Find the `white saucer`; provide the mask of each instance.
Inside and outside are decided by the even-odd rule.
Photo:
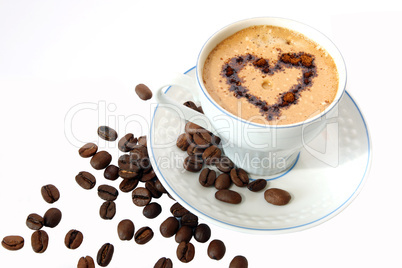
[[[176,147],[177,136],[184,132],[185,121],[170,107],[158,105],[155,109],[150,128],[148,143],[148,150],[155,172],[166,189],[176,200],[190,211],[206,221],[223,227],[242,232],[263,234],[295,232],[316,226],[330,219],[339,213],[352,202],[361,190],[368,175],[372,156],[370,136],[363,115],[349,93],[346,92],[340,102],[338,109],[338,117],[330,119],[326,129],[300,152],[299,159],[291,170],[283,174],[268,178],[268,184],[266,188],[281,188],[291,193],[292,198],[290,203],[284,206],[274,206],[265,201],[263,191],[256,193],[250,191],[246,188],[240,188],[233,185],[232,189],[242,194],[243,201],[237,205],[227,204],[215,199],[214,195],[217,190],[213,187],[207,188],[201,186],[198,180],[199,173],[192,173],[183,169],[183,161],[187,154]],[[191,95],[184,89],[173,85],[166,90],[167,94],[181,103],[192,99]],[[185,73],[195,78],[195,67]]]

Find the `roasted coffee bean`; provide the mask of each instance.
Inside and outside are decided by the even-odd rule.
[[[41,194],[44,200],[48,203],[53,203],[59,200],[60,196],[59,190],[54,185],[50,184],[49,184],[41,187]]]
[[[191,239],[193,235],[193,230],[191,227],[187,226],[181,226],[178,231],[177,231],[175,236],[175,240],[177,243],[181,243],[183,241],[188,243]]]
[[[38,231],[33,232],[31,236],[31,244],[32,248],[35,253],[42,253],[46,251],[48,245],[48,241],[49,239],[48,235],[45,231],[41,230],[36,230]]]
[[[191,142],[192,144],[192,139],[191,135],[187,133],[182,133],[178,138],[176,142],[177,147],[181,149],[183,151],[187,151],[187,150],[189,146]]]
[[[204,112],[202,106],[198,106],[197,110],[201,113],[204,114]]]
[[[189,242],[190,243],[187,243],[183,241],[184,242],[179,243],[176,253],[179,260],[184,263],[187,263],[193,260],[195,253],[195,249],[193,244]]]
[[[154,268],[173,268],[173,264],[171,260],[171,259],[163,257],[159,259],[154,266]]]
[[[162,207],[157,203],[153,202],[155,203],[150,203],[144,207],[143,211],[143,215],[147,218],[152,219],[156,218],[162,211]]]
[[[87,190],[92,189],[96,184],[96,180],[94,176],[90,173],[85,171],[82,171],[78,173],[78,174],[75,178],[76,182],[83,188]]]
[[[192,228],[195,228],[198,224],[198,217],[192,213],[190,212],[189,212],[185,214],[181,217],[181,225],[188,226]]]
[[[142,173],[141,179],[140,177],[141,182],[146,182],[151,180],[157,177],[156,176],[156,175],[154,171],[152,170],[147,173],[143,174]]]
[[[145,244],[147,243],[153,238],[154,234],[153,230],[149,227],[142,227],[135,233],[134,238],[135,242],[138,244]]]
[[[130,152],[130,157],[132,161],[138,161],[148,156],[147,148],[144,146],[140,144],[136,144],[138,145],[134,145],[132,150]]]
[[[155,198],[160,198],[162,195],[162,193],[157,190],[155,184],[155,182],[153,181],[147,181],[145,184],[145,188],[149,190],[151,194],[152,197]]]
[[[104,171],[104,175],[105,179],[111,180],[112,181],[116,180],[119,176],[119,167],[118,167],[114,165],[109,165]]]
[[[197,144],[199,147],[204,148],[209,147],[212,141],[212,135],[208,132],[206,130],[202,129],[199,133],[198,131],[192,136],[195,144]]]
[[[175,203],[171,206],[170,211],[174,217],[181,217],[186,214],[190,212],[180,204],[176,202],[177,203]]]
[[[209,245],[207,250],[209,258],[216,260],[220,260],[224,257],[226,250],[225,244],[220,240],[214,239],[216,240],[212,240]]]
[[[127,219],[123,219],[125,220],[120,221],[117,228],[119,238],[122,240],[127,240],[127,241],[132,239],[134,235],[135,228],[134,224],[131,220]]]
[[[107,141],[114,141],[117,139],[118,135],[116,131],[112,128],[107,126],[100,126],[97,131],[99,137]]]
[[[247,187],[250,191],[257,192],[262,190],[266,187],[267,183],[268,182],[264,179],[258,179],[248,184]]]
[[[159,192],[163,193],[167,193],[166,189],[164,187],[160,181],[158,180],[160,179],[156,179],[155,182],[155,187]]]
[[[135,87],[135,91],[139,98],[145,101],[151,99],[152,97],[152,91],[144,84],[139,84]]]
[[[194,230],[194,236],[195,240],[201,243],[205,243],[206,242],[210,239],[211,235],[211,231],[210,227],[206,224],[199,224]]]
[[[233,258],[229,265],[229,268],[248,268],[248,263],[247,259],[243,256],[238,255]]]
[[[243,187],[247,186],[249,182],[249,178],[247,172],[240,168],[237,169],[233,168],[230,172],[230,176],[232,181],[235,185],[239,187]]]
[[[116,204],[112,201],[105,201],[101,206],[99,212],[101,218],[107,220],[112,220],[116,213]]]
[[[117,199],[118,195],[119,194],[117,189],[115,187],[108,185],[104,185],[106,184],[98,186],[98,196],[102,199],[106,201],[113,201]]]
[[[198,112],[198,108],[196,104],[192,101],[187,101],[183,103],[183,105]]]
[[[140,136],[138,139],[138,144],[143,145],[141,146],[147,147],[147,137],[145,134],[144,136]]]
[[[223,190],[218,190],[215,194],[215,198],[223,202],[229,203],[232,204],[239,204],[242,200],[242,198],[240,194],[234,191],[226,189],[221,189]]]
[[[124,170],[120,169],[118,173],[121,178],[126,179],[136,179],[141,177],[141,172],[139,171],[137,172],[128,170]]]
[[[147,189],[143,187],[137,187],[132,193],[132,199],[133,203],[137,206],[145,206],[150,203],[152,198],[151,194],[148,189]]]
[[[193,156],[189,156],[184,160],[184,164],[183,165],[186,170],[192,172],[198,172],[202,169],[203,165],[203,160],[199,157],[195,155],[191,155]]]
[[[97,261],[98,265],[102,267],[106,267],[111,261],[113,256],[114,251],[114,247],[113,245],[109,243],[105,243],[99,250],[97,254]]]
[[[5,236],[2,241],[1,243],[2,245],[5,249],[14,251],[23,248],[24,244],[24,238],[20,236],[16,235],[12,235],[8,236]]]
[[[96,144],[92,143],[88,143],[84,145],[78,151],[80,156],[84,158],[88,158],[94,156],[98,149],[98,146]]]
[[[202,132],[200,131],[206,132],[206,130],[200,126],[191,122],[187,122],[185,126],[185,132],[192,135],[198,132]]]
[[[105,168],[111,163],[112,157],[108,152],[104,151],[99,151],[91,158],[90,163],[93,168],[97,170],[100,170]]]
[[[77,267],[78,268],[95,268],[95,264],[93,258],[89,256],[85,256],[87,257],[81,257],[78,262]]]
[[[179,221],[174,217],[168,217],[160,226],[160,232],[162,235],[162,236],[167,238],[170,237],[174,236],[179,228]]]
[[[139,182],[139,180],[137,179],[123,179],[119,185],[119,189],[123,192],[126,193],[130,192],[136,188]]]
[[[130,171],[139,172],[141,168],[140,167],[138,161],[134,159],[134,156],[132,156],[129,154],[125,154],[121,156],[120,156],[118,160],[118,165],[121,170],[126,170]]]
[[[280,206],[288,204],[291,199],[291,195],[286,191],[281,189],[275,188],[270,188],[264,192],[264,197],[267,202],[272,204]]]
[[[43,217],[35,213],[31,213],[33,214],[29,214],[26,220],[26,223],[27,227],[33,230],[37,230],[41,229],[44,225],[44,221]]]
[[[67,248],[71,249],[75,249],[79,247],[81,244],[83,240],[83,235],[80,231],[73,229],[67,233],[65,237],[65,241],[64,241]]]
[[[228,173],[234,168],[234,164],[228,157],[224,156],[222,156],[216,164],[216,167],[222,172]]]
[[[208,168],[204,168],[201,172],[199,176],[199,182],[202,186],[206,187],[210,187],[210,186],[214,185],[216,178],[216,173],[215,171]]]
[[[128,152],[132,150],[134,145],[136,145],[138,140],[132,133],[129,133],[127,134],[119,140],[118,145],[119,150],[123,152]]]
[[[231,185],[232,182],[229,175],[226,173],[222,173],[216,178],[215,183],[214,185],[217,190],[228,189]]]
[[[205,151],[205,147],[200,147],[196,144],[194,143],[190,143],[190,144],[187,149],[187,154],[190,156],[195,155],[201,157],[202,157],[203,152]]]
[[[202,157],[206,164],[209,165],[214,163],[214,164],[218,163],[221,156],[221,151],[217,146],[213,145],[207,148],[206,148],[202,155]]]
[[[56,227],[60,222],[62,217],[62,214],[60,210],[56,208],[50,208],[50,209],[46,211],[43,218],[44,220],[44,226],[52,228]]]

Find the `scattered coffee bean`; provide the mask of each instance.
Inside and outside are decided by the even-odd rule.
[[[100,170],[106,168],[111,163],[112,159],[112,157],[108,152],[104,151],[99,151],[91,158],[90,163],[93,168],[97,170]]]
[[[180,204],[176,202],[177,203],[175,203],[171,206],[170,211],[174,217],[181,217],[186,214],[190,212]]]
[[[128,219],[125,219],[119,222],[117,229],[119,238],[122,240],[126,240],[127,241],[132,239],[134,235],[135,227],[132,221]]]
[[[192,135],[198,132],[202,131],[206,131],[205,129],[198,125],[191,122],[187,122],[185,126],[185,132]]]
[[[84,158],[88,158],[94,156],[98,149],[98,146],[96,144],[92,143],[88,143],[84,145],[78,151],[80,156]]]
[[[67,233],[65,237],[65,241],[64,241],[67,248],[71,249],[75,249],[79,247],[81,244],[83,240],[83,235],[80,231],[73,229]]]
[[[173,264],[171,260],[171,259],[163,257],[159,259],[154,266],[154,268],[173,268]]]
[[[194,143],[190,143],[190,144],[187,149],[187,153],[189,156],[193,156],[193,155],[197,156],[201,158],[203,153],[205,150],[205,148],[200,147],[196,144]]]
[[[53,185],[51,184],[46,185],[42,186],[41,190],[41,194],[44,200],[48,203],[53,203],[60,199],[60,195],[59,190]]]
[[[132,133],[129,133],[127,134],[119,140],[118,145],[119,150],[123,152],[128,152],[132,150],[134,145],[136,145],[138,140],[137,137],[136,139]]]
[[[266,187],[267,183],[268,182],[264,179],[258,179],[248,184],[247,187],[250,191],[257,192],[262,190]]]
[[[159,192],[163,193],[167,193],[166,189],[164,187],[161,182],[157,179],[155,181],[155,187]]]
[[[147,189],[143,187],[137,187],[132,193],[132,199],[133,203],[137,206],[145,206],[150,203],[152,198],[151,194],[148,189]]]
[[[105,243],[99,250],[97,254],[97,261],[98,265],[102,267],[106,267],[111,261],[113,256],[114,251],[114,247],[113,245],[109,243]]]
[[[192,101],[187,101],[183,103],[183,105],[198,112],[199,111],[197,105]]]
[[[119,176],[119,167],[118,167],[114,165],[109,165],[104,171],[104,178],[112,181],[116,180]]]
[[[84,189],[88,190],[93,188],[96,184],[96,180],[94,176],[90,173],[85,171],[82,171],[78,173],[78,174],[75,178],[76,182]]]
[[[98,188],[98,196],[102,199],[106,201],[113,201],[117,199],[118,195],[118,190],[112,186],[108,185],[100,185]]]
[[[33,214],[29,214],[26,220],[26,224],[28,227],[29,228],[33,230],[37,230],[41,229],[44,225],[44,221],[43,217],[35,213],[31,213]]]
[[[97,131],[99,137],[107,141],[114,141],[117,139],[118,135],[116,131],[112,128],[107,126],[100,126]]]
[[[240,168],[235,169],[234,167],[230,172],[230,176],[232,181],[235,185],[239,187],[243,187],[247,186],[249,182],[249,178],[247,172],[244,170]]]
[[[182,133],[178,138],[176,142],[177,147],[181,149],[183,151],[187,151],[187,150],[189,146],[192,142],[192,138],[190,134],[186,133]]]
[[[153,219],[155,218],[162,212],[162,208],[160,204],[153,202],[155,203],[151,203],[145,206],[143,210],[143,214],[146,218]]]
[[[135,87],[135,91],[139,98],[145,101],[151,99],[152,97],[152,91],[144,84],[139,84]]]
[[[182,216],[180,222],[182,226],[188,226],[192,228],[195,228],[198,224],[198,217],[192,213],[190,212],[189,212]]]
[[[286,191],[281,189],[275,188],[270,188],[264,192],[264,197],[267,202],[272,204],[280,206],[288,204],[291,199],[291,195]]]
[[[222,173],[216,178],[215,183],[214,185],[217,190],[227,189],[231,186],[232,182],[229,175],[226,173]]]
[[[20,236],[16,235],[11,235],[9,236],[5,236],[2,241],[1,243],[4,248],[8,250],[15,251],[20,249],[23,248],[24,244],[24,238]]]
[[[240,194],[234,191],[226,189],[222,189],[224,190],[218,190],[215,194],[215,198],[223,202],[229,203],[232,204],[239,204],[242,200],[242,198]]]
[[[229,173],[234,167],[234,163],[226,156],[222,156],[216,164],[216,167],[222,172]]]
[[[140,136],[138,139],[138,144],[143,146],[146,147],[147,147],[147,136]]]
[[[139,172],[127,170],[119,170],[118,174],[121,178],[126,179],[135,179],[140,177],[141,173],[138,171]]]
[[[215,164],[218,163],[221,156],[221,151],[217,146],[213,145],[204,150],[202,157],[206,164],[209,165],[215,163]]]
[[[195,133],[193,135],[193,140],[195,144],[202,148],[208,148],[212,141],[212,136],[209,132],[204,129],[200,129]]]
[[[116,213],[116,204],[112,201],[105,201],[101,206],[99,212],[101,218],[107,220],[112,220]]]
[[[44,221],[44,226],[52,228],[56,227],[60,222],[62,217],[62,214],[60,210],[56,208],[50,208],[50,209],[46,211],[43,217]]]
[[[197,172],[201,170],[203,166],[203,160],[199,157],[195,155],[190,155],[192,156],[188,156],[184,161],[184,163],[183,165],[186,170],[192,172]]]
[[[187,243],[183,241],[184,242],[179,243],[176,253],[179,260],[184,263],[188,263],[188,262],[192,261],[195,255],[195,249],[193,244],[189,242],[190,243]]]
[[[194,236],[195,240],[201,243],[205,243],[206,242],[210,239],[211,235],[211,231],[210,227],[206,224],[200,224],[195,228],[194,232]]]
[[[123,192],[126,193],[130,192],[136,188],[139,182],[139,180],[137,179],[123,179],[119,185],[119,189]]]
[[[246,258],[244,256],[238,255],[239,256],[235,256],[230,263],[229,268],[248,268],[248,262]]]
[[[179,228],[179,221],[174,217],[168,217],[160,226],[160,232],[162,235],[162,236],[167,238],[175,235]]]
[[[46,251],[48,245],[48,241],[49,239],[48,235],[45,231],[41,230],[36,230],[38,231],[33,232],[31,236],[31,244],[32,248],[35,253],[42,253]]]
[[[220,260],[224,257],[226,250],[225,244],[220,240],[214,239],[216,240],[212,240],[209,245],[207,250],[209,258],[216,260]]]
[[[151,228],[149,227],[142,227],[135,233],[134,238],[135,242],[140,245],[148,243],[152,238],[153,238],[154,234]]]
[[[151,194],[152,197],[155,198],[160,198],[162,195],[163,194],[156,189],[155,182],[153,181],[147,181],[145,184],[145,188],[148,189]]]
[[[175,241],[178,243],[180,243],[183,241],[187,243],[190,241],[193,235],[193,230],[191,227],[187,226],[181,226],[176,233],[175,237]]]
[[[95,264],[93,258],[89,256],[85,256],[87,257],[81,257],[78,262],[77,267],[78,268],[95,268]]]
[[[156,175],[154,171],[152,170],[151,169],[148,173],[142,174],[142,176],[140,180],[142,181],[140,182],[146,182],[151,180],[157,177],[156,176]]]
[[[199,176],[199,182],[202,186],[206,187],[210,187],[210,186],[214,185],[216,178],[216,173],[215,171],[208,168],[204,168],[201,172]]]
[[[138,172],[140,171],[140,167],[138,161],[134,159],[135,154],[133,156],[129,154],[125,154],[121,156],[120,156],[118,160],[118,165],[121,170],[126,170],[131,171]]]

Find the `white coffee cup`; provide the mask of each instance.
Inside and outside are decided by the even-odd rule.
[[[183,87],[191,92],[195,101],[202,105],[204,115],[184,106],[165,95],[163,90],[167,85],[162,86],[156,94],[157,101],[162,104],[175,105],[181,112],[182,117],[201,126],[218,135],[222,140],[222,147],[225,155],[229,157],[236,165],[252,175],[273,175],[284,172],[294,165],[302,148],[322,132],[327,123],[327,119],[333,120],[336,115],[336,106],[344,93],[346,85],[346,67],[342,55],[333,43],[324,35],[315,29],[302,23],[289,19],[269,17],[262,17],[243,20],[229,25],[216,32],[204,45],[199,54],[196,66],[196,80],[184,74],[176,77],[169,85],[175,85]],[[237,32],[252,25],[269,25],[287,28],[298,32],[314,41],[326,50],[332,57],[336,65],[339,76],[339,82],[336,96],[331,104],[323,111],[302,122],[285,125],[266,125],[249,122],[225,110],[210,96],[203,83],[202,74],[205,61],[212,50],[223,40]]]

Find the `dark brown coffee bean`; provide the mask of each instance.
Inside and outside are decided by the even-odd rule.
[[[85,256],[87,257],[81,257],[78,262],[77,267],[78,268],[95,268],[95,264],[93,258],[89,256]]]
[[[41,230],[38,230],[31,234],[31,244],[32,248],[35,253],[42,253],[46,251],[48,245],[48,241],[49,239],[48,235],[45,231]]]
[[[112,181],[116,180],[119,176],[119,167],[118,167],[114,165],[109,165],[104,171],[104,175],[105,179],[111,180]]]
[[[119,238],[122,240],[126,240],[127,241],[132,239],[134,235],[135,228],[134,223],[130,220],[128,219],[126,219],[119,222],[117,229]]]
[[[218,163],[221,156],[221,151],[217,146],[213,145],[207,148],[206,148],[202,155],[202,157],[207,165],[209,165],[213,163]]]
[[[216,165],[217,169],[223,172],[228,173],[234,168],[234,164],[228,157],[224,156],[222,156]]]
[[[29,214],[26,220],[26,224],[28,227],[29,228],[33,230],[37,230],[41,229],[44,225],[44,221],[43,217],[35,213],[31,213],[33,214]]]
[[[112,157],[108,152],[104,151],[99,151],[91,158],[90,163],[93,168],[97,170],[100,170],[106,168],[111,162],[112,161]]]
[[[113,245],[109,243],[105,243],[99,250],[97,254],[97,261],[98,265],[102,267],[106,267],[111,261],[113,256],[114,251],[114,247]]]
[[[134,145],[132,150],[130,152],[130,156],[132,161],[138,161],[146,157],[148,157],[147,147],[140,144],[136,144],[138,145]]]
[[[118,165],[121,170],[126,170],[130,171],[139,172],[141,168],[140,167],[138,161],[134,159],[135,155],[131,156],[130,154],[125,154],[121,156],[120,156],[118,160]]]
[[[155,183],[155,187],[159,192],[163,193],[167,193],[166,189],[164,187],[158,178],[157,180],[156,178]]]
[[[183,103],[183,105],[198,112],[198,108],[196,104],[192,101],[187,101]]]
[[[267,202],[272,204],[280,206],[288,204],[291,199],[291,195],[286,191],[281,189],[275,188],[270,188],[264,192],[264,197]]]
[[[175,203],[171,206],[170,211],[174,217],[181,217],[186,214],[190,212],[180,204],[176,202],[177,203]]]
[[[118,195],[119,194],[117,189],[112,186],[103,184],[105,185],[102,185],[98,186],[98,196],[102,199],[106,201],[113,201],[117,199]]]
[[[118,135],[116,131],[112,128],[107,126],[100,126],[97,131],[99,137],[107,141],[114,141],[117,139]]]
[[[199,147],[204,148],[209,147],[212,141],[212,135],[208,132],[205,130],[203,129],[198,132],[198,131],[192,136],[193,138],[194,143],[198,145]]]
[[[56,208],[50,208],[50,209],[46,211],[43,218],[44,220],[44,226],[52,228],[56,227],[60,222],[62,217],[62,214],[60,210]]]
[[[204,114],[204,112],[202,106],[198,106],[197,110],[201,113]]]
[[[229,268],[248,268],[248,263],[247,259],[243,256],[237,255],[239,256],[235,256],[230,263]]]
[[[147,243],[153,238],[154,234],[151,228],[149,227],[142,227],[135,233],[134,238],[135,242],[138,244],[145,244]]]
[[[162,207],[157,203],[153,202],[155,203],[151,203],[145,206],[143,210],[143,214],[146,218],[153,219],[157,217],[162,211]]]
[[[151,194],[148,189],[147,189],[143,187],[137,187],[132,193],[132,199],[133,203],[137,206],[145,206],[150,203],[152,198]]]
[[[198,125],[191,122],[187,122],[185,126],[185,132],[192,135],[198,132],[205,131],[206,131],[205,129]]]
[[[80,156],[84,158],[88,158],[93,156],[97,151],[98,150],[98,146],[96,144],[92,143],[88,143],[84,145],[78,151]]]
[[[96,180],[94,176],[90,173],[85,171],[82,171],[78,173],[78,174],[75,178],[76,182],[83,188],[87,190],[92,189],[96,184]]]
[[[155,182],[153,181],[147,181],[145,184],[145,188],[149,190],[151,194],[152,197],[155,198],[160,198],[162,195],[162,193],[157,190],[155,184]]]
[[[48,203],[53,203],[60,199],[60,195],[59,190],[53,185],[52,184],[48,184],[41,187],[41,194],[44,200]]]
[[[184,164],[183,165],[186,170],[192,172],[198,172],[202,169],[203,165],[203,160],[199,157],[195,155],[191,155],[193,156],[189,156],[184,160]]]
[[[257,192],[262,190],[266,187],[267,183],[268,182],[264,179],[258,179],[248,184],[247,187],[250,191]]]
[[[79,247],[81,244],[83,240],[83,235],[80,231],[73,229],[67,233],[65,237],[65,241],[64,241],[67,248],[71,249],[75,249]]]
[[[138,172],[128,170],[124,170],[120,169],[118,173],[121,178],[126,179],[138,179],[142,176],[141,175],[140,171]]]
[[[206,187],[210,187],[210,186],[214,185],[216,178],[216,173],[215,171],[208,168],[204,168],[201,172],[199,176],[199,182],[202,186]]]
[[[229,175],[226,173],[222,173],[216,178],[215,183],[214,185],[217,190],[227,189],[231,186],[232,182]]]
[[[159,259],[154,266],[154,268],[173,268],[173,264],[171,260],[171,259],[163,257]]]
[[[123,179],[119,185],[119,189],[123,192],[126,193],[130,192],[136,188],[139,182],[139,180],[137,179]]]
[[[226,189],[221,189],[223,190],[218,190],[215,194],[215,198],[223,202],[229,203],[232,204],[239,204],[242,200],[242,198],[240,194],[234,191]]]
[[[191,243],[187,243],[183,241],[184,242],[179,243],[176,253],[179,260],[184,263],[187,263],[193,260],[195,253],[195,249],[193,244]]]
[[[145,101],[151,99],[152,97],[152,91],[144,84],[139,84],[135,87],[135,91],[139,98]]]
[[[177,231],[175,236],[175,240],[177,243],[181,243],[183,241],[188,243],[191,239],[193,235],[193,230],[191,227],[187,226],[181,226],[178,231]]]
[[[203,152],[205,151],[205,146],[204,148],[200,147],[196,144],[194,143],[190,143],[190,144],[187,149],[187,154],[190,156],[195,155],[201,157],[202,157]]]
[[[143,146],[146,147],[147,147],[147,137],[145,134],[144,136],[140,136],[138,139],[138,144]]]
[[[136,145],[138,140],[132,133],[129,133],[127,134],[119,140],[118,145],[119,150],[123,152],[128,152],[132,150],[134,145]]]
[[[181,149],[183,151],[187,151],[187,150],[189,146],[191,142],[192,144],[192,139],[191,135],[187,133],[182,133],[178,138],[176,142],[177,147]]]
[[[20,236],[16,235],[11,235],[9,236],[5,236],[2,241],[2,245],[5,249],[13,251],[23,248],[24,244],[24,238]]]
[[[181,217],[181,221],[180,221],[182,226],[188,226],[192,228],[195,228],[198,224],[198,217],[192,213],[190,212],[187,213]]]
[[[170,237],[174,236],[179,228],[179,221],[174,217],[168,217],[160,226],[160,232],[162,235],[162,236],[167,238]]]
[[[206,224],[200,224],[195,228],[194,232],[194,236],[195,240],[201,243],[205,243],[206,242],[210,239],[211,235],[211,231],[210,227]]]
[[[99,212],[101,218],[107,220],[112,220],[116,213],[116,204],[112,201],[105,201],[101,206]]]
[[[224,257],[226,250],[225,244],[220,240],[214,239],[216,240],[212,240],[209,245],[207,250],[209,258],[216,260],[220,260]]]
[[[155,174],[154,170],[149,171],[148,173],[142,174],[141,179],[140,177],[141,182],[146,182],[151,180],[155,178],[156,178],[156,174]]]
[[[233,168],[230,172],[230,176],[232,181],[235,185],[239,187],[243,187],[247,186],[249,182],[249,178],[247,172],[240,168],[237,169]]]

